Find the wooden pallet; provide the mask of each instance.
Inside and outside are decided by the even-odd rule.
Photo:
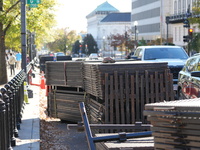
[[[199,138],[200,134],[199,128],[200,130],[200,99],[190,99],[186,100],[180,100],[176,101],[164,102],[150,104],[146,104],[145,107],[144,115],[146,115],[153,126],[151,129],[153,131],[153,135],[155,140],[155,148],[160,149],[166,149],[164,148],[171,149],[200,149],[200,142]]]
[[[174,100],[174,96],[172,76],[168,69],[167,69],[162,72],[155,71],[153,73],[145,69],[142,74],[138,71],[131,74],[127,71],[124,72],[124,74],[118,73],[118,71],[115,71],[114,74],[105,73],[104,81],[102,86],[104,90],[101,92],[104,93],[104,99],[101,100],[101,97],[96,97],[89,94],[87,104],[89,112],[88,112],[91,123],[100,123],[98,122],[109,124],[107,123],[125,124],[129,124],[137,122],[135,121],[140,121],[143,123],[148,123],[147,119],[143,114],[145,104],[165,101],[169,101]],[[87,95],[89,93],[86,90]]]
[[[50,61],[48,62],[46,62],[46,84],[49,85],[62,86],[79,87],[83,87],[83,81],[82,68],[83,62],[79,61],[80,62],[70,61]]]
[[[56,87],[56,89],[51,89],[49,93],[48,94],[48,106],[47,111],[48,109],[48,115],[51,117],[58,118],[62,120],[74,122],[78,122],[81,121],[81,117],[79,107],[79,103],[84,101],[84,94],[82,90],[80,89],[72,88],[72,89],[69,87]]]

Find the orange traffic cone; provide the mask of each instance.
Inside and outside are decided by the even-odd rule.
[[[40,87],[41,89],[45,89],[45,83],[44,72],[42,70],[41,78]]]

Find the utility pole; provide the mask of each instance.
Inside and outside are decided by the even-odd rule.
[[[27,44],[26,33],[26,0],[21,0],[21,40],[22,56],[22,62],[21,66],[25,73],[27,73],[26,64],[27,64],[26,59]]]

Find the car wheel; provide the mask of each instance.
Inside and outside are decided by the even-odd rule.
[[[179,89],[178,92],[178,100],[182,100],[185,99],[185,98],[182,92],[182,89]]]

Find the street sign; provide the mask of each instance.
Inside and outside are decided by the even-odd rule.
[[[37,8],[38,6],[38,4],[29,4],[29,7],[32,8]]]
[[[40,4],[41,2],[41,0],[27,0],[27,4]]]

